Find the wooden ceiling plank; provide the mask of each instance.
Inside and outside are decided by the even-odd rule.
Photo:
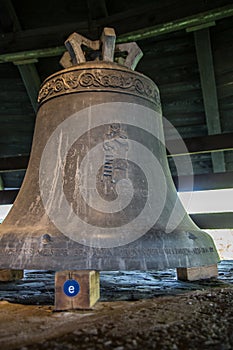
[[[18,170],[23,170],[27,169],[28,164],[29,160],[29,155],[18,155],[20,156],[6,157],[0,158],[0,172],[6,172]]]
[[[188,138],[181,140],[166,140],[166,146],[171,154],[171,156],[181,155],[186,154],[196,154],[207,153],[215,151],[224,151],[233,149],[233,133],[225,133],[223,134],[218,134],[198,137]],[[188,149],[185,153],[183,141]]]
[[[19,190],[0,190],[0,205],[4,205],[13,204],[18,194]]]
[[[105,0],[88,0],[87,3],[88,5],[89,19],[92,24],[92,21],[97,19],[100,18],[105,18],[109,16]]]
[[[6,5],[6,1],[4,0],[2,0],[0,3],[0,29],[4,31],[5,32],[12,31],[13,27],[13,24],[11,18],[9,18],[9,16],[8,9]]]
[[[5,4],[4,5],[8,12],[8,15],[13,23],[14,29],[14,31],[21,30],[21,26],[12,3],[11,0],[3,0],[1,1]]]
[[[164,34],[170,33],[175,31],[182,30],[187,28],[197,26],[206,23],[233,16],[233,5],[228,5],[222,7],[200,13],[180,19],[176,20],[150,27],[141,29],[133,32],[122,35],[118,38],[118,43],[125,42],[142,40],[158,36]]]
[[[209,30],[208,28],[194,31],[195,44],[200,76],[203,98],[204,105],[208,132],[210,135],[222,133],[221,132],[220,115],[219,110],[217,93],[213,60],[210,37]],[[213,167],[214,172],[222,172],[226,170],[225,165],[224,154],[220,152],[211,154]]]
[[[187,175],[176,177],[178,176],[173,176],[173,180],[177,190],[180,192],[187,192],[209,190],[224,189],[233,188],[233,172],[223,172],[221,173],[213,173],[193,175]],[[193,188],[190,188],[190,185],[193,181]]]
[[[210,213],[196,214],[192,214],[190,215],[192,219],[196,224],[196,225],[202,229],[232,229],[233,227],[233,213],[231,212],[225,212],[223,213]]]
[[[18,65],[17,66],[24,84],[31,103],[33,108],[36,113],[37,109],[37,98],[39,89],[41,82],[36,67],[34,63],[31,63],[31,59],[27,64],[21,64],[21,62],[20,62],[15,61],[14,64]],[[20,30],[22,29],[16,13],[13,5],[11,1],[12,0],[3,0],[6,4],[10,16],[14,24],[14,27],[16,31]]]
[[[118,36],[116,42],[121,43],[143,40],[143,39],[152,38],[161,35],[188,28],[188,27],[197,25],[224,18],[233,16],[233,5],[228,5],[208,11],[199,13],[194,15],[177,20],[164,23],[151,27],[146,27],[137,31],[128,33]],[[65,25],[48,27],[22,31],[6,34],[1,39],[0,47],[2,44],[5,49],[8,44],[10,48],[13,38],[17,48],[17,42],[20,41],[27,42],[28,38],[32,37],[33,43],[36,42],[41,46],[41,36],[44,41],[45,33],[47,42],[50,35],[57,38],[66,35],[66,32],[79,31],[86,35],[88,28],[87,24],[85,31],[83,27],[76,23],[71,23]],[[27,50],[25,46],[22,51],[4,54],[0,54],[0,63],[9,62],[19,59],[36,58],[45,57],[60,56],[65,50],[65,46],[58,46],[35,50]],[[108,25],[111,26],[111,15],[108,19]],[[99,26],[97,21],[97,26],[94,31],[98,31]],[[58,41],[54,44],[57,45]]]

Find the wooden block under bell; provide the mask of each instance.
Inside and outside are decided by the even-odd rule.
[[[24,272],[23,270],[7,269],[0,269],[0,282],[5,282],[12,281],[20,279],[24,278],[23,277]]]
[[[100,291],[99,272],[94,270],[85,270],[71,271],[68,270],[56,272],[55,277],[55,310],[58,311],[76,309],[91,309],[100,297]]]
[[[218,275],[218,269],[217,264],[213,264],[215,265],[204,266],[185,268],[177,268],[177,276],[178,280],[185,281],[195,281],[203,279],[207,279],[215,277],[219,276]]]

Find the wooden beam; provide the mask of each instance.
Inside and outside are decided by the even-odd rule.
[[[5,34],[1,39],[0,45],[4,48],[8,45],[10,45],[13,39],[15,43],[15,47],[20,47],[19,52],[8,53],[0,55],[0,63],[8,62],[12,62],[19,59],[27,59],[45,57],[59,56],[65,52],[65,46],[58,46],[61,40],[60,37],[64,38],[74,31],[78,31],[84,35],[88,35],[88,22],[83,23],[72,23],[64,25],[21,31],[14,33]],[[116,42],[119,43],[123,43],[142,40],[173,32],[217,20],[233,16],[233,5],[229,5],[204,12],[199,13],[193,16],[185,17],[181,19],[160,24],[152,27],[148,27],[118,36]],[[29,38],[33,38],[33,42],[37,42],[39,46],[45,46],[48,42],[48,37],[51,37],[50,46],[52,42],[57,47],[50,47],[33,50],[28,49],[24,46],[17,44],[17,42],[28,42]],[[96,32],[98,32],[99,24],[111,26],[111,22],[116,17],[112,16],[104,19],[105,23],[96,20],[96,26],[92,29]],[[117,15],[124,19],[124,12]],[[129,14],[125,17],[128,18]]]
[[[181,140],[166,140],[166,146],[170,153],[169,157],[184,155],[189,154],[200,154],[204,153],[224,151],[228,150],[233,150],[233,133],[226,133],[222,134],[210,135],[198,137],[188,138]],[[183,141],[186,146],[188,151],[186,152],[184,151]]]
[[[19,61],[27,60],[29,63],[29,60],[34,59],[49,57],[59,56],[63,54],[66,50],[65,46],[61,46],[57,47],[47,48],[41,49],[26,51],[24,51],[13,53],[4,54],[0,55],[0,63],[14,62]]]
[[[13,204],[18,194],[19,190],[0,190],[0,205]]]
[[[176,139],[174,140],[166,140],[166,146],[170,152],[169,157],[178,156],[185,154],[196,154],[207,153],[217,151],[228,151],[233,149],[233,133],[225,133],[223,134],[209,135],[205,136],[183,139],[182,142]],[[18,170],[26,170],[29,159],[29,155],[25,154],[11,157],[6,157],[0,158],[0,172],[4,172]],[[185,143],[188,150],[188,152],[184,152],[183,142]]]
[[[24,271],[23,270],[9,269],[0,269],[0,282],[7,282],[14,281],[18,280],[23,279],[24,275]]]
[[[226,212],[222,213],[211,213],[195,214],[191,214],[190,216],[197,226],[201,228],[202,229],[232,229],[233,227],[233,213],[231,212]]]
[[[12,22],[14,27],[14,32],[22,28],[21,27],[21,26],[17,16],[15,12],[15,10],[12,4],[11,0],[2,0],[3,3],[8,13],[8,16]]]
[[[233,172],[224,172],[222,173],[216,173],[202,174],[191,176],[193,175],[179,176],[180,177],[174,176],[173,179],[174,183],[176,187],[180,192],[184,192],[192,190],[194,191],[211,190],[222,189],[233,188]],[[190,183],[192,183],[192,177],[193,179],[193,189],[190,189]]]
[[[20,155],[18,156],[10,157],[6,157],[0,158],[0,172],[5,172],[14,171],[23,170],[27,169],[29,159],[29,155]]]
[[[210,135],[215,134],[221,133],[220,115],[219,113],[218,100],[216,86],[214,67],[212,53],[209,29],[208,28],[200,30],[194,32],[195,44],[197,56],[200,75],[202,90],[205,112],[208,132]],[[222,172],[226,170],[225,163],[224,154],[221,152],[211,154],[213,167],[214,172]]]
[[[9,18],[8,11],[5,2],[5,0],[1,0],[3,1],[0,1],[0,23],[1,29],[5,32],[9,32],[13,30],[13,24],[11,18]]]
[[[177,268],[177,279],[183,281],[196,281],[204,279],[217,278],[218,276],[218,268],[217,264],[213,265],[201,266],[195,267],[191,267],[187,268],[185,267]]]
[[[224,18],[233,16],[233,4],[200,13],[180,19],[150,27],[142,29],[129,33],[122,35],[118,38],[118,43],[122,42],[137,41],[146,39],[184,29],[213,21],[219,20]]]
[[[218,173],[206,174],[194,175],[193,180],[193,190],[196,191],[208,190],[221,189],[233,188],[233,172],[225,172],[223,173]],[[187,175],[188,176],[179,176],[179,178],[175,176],[173,178],[174,183],[177,189],[181,192],[191,191],[190,186],[190,182],[192,179],[192,177]],[[2,190],[0,193],[0,205],[5,204],[12,204],[14,201],[19,191],[20,190]]]
[[[0,176],[0,191],[4,190],[4,185],[1,175]]]
[[[20,65],[15,62],[19,70],[20,74],[25,86],[27,92],[31,103],[35,112],[37,112],[38,102],[37,104],[37,99],[39,90],[41,83],[35,64],[32,63],[28,64],[20,64]]]
[[[16,61],[14,61],[14,64],[16,64],[19,70],[20,74],[25,86],[27,92],[31,103],[35,112],[37,111],[37,98],[41,82],[35,64],[30,61],[31,62],[24,62],[27,64],[22,64],[22,62]],[[22,29],[13,5],[11,1],[12,0],[4,0],[10,16],[14,24],[14,27],[15,31],[21,31],[21,28]]]
[[[54,26],[44,27],[33,29],[23,30],[13,33],[8,33],[4,34],[1,38],[0,45],[0,49],[3,53],[5,47],[9,47],[9,52],[13,53],[16,51],[22,52],[23,51],[28,51],[26,52],[34,51],[35,47],[39,49],[49,48],[54,50],[54,46],[56,47],[62,44],[61,48],[65,49],[63,44],[65,40],[71,33],[75,31],[80,33],[84,35],[88,33],[88,24],[89,23],[85,22],[84,29],[82,23],[76,23],[65,24]],[[13,48],[11,46],[11,42],[15,42]]]
[[[87,0],[88,10],[88,15],[90,23],[91,28],[92,26],[92,22],[99,18],[108,17],[108,12],[105,0]]]
[[[233,213],[231,212],[227,212],[223,213],[218,213],[190,214],[190,216],[197,226],[203,229],[229,229],[233,228]],[[4,191],[0,191],[0,205],[12,204],[16,198],[19,191],[20,190],[2,190]]]

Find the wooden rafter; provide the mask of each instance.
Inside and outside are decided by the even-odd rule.
[[[233,150],[233,133],[226,133],[222,134],[210,135],[198,137],[188,138],[181,140],[166,140],[166,145],[170,153],[170,156],[173,156],[187,154],[200,154],[212,152],[219,152],[228,150]],[[187,148],[187,153],[184,149],[183,141]]]
[[[70,23],[70,24],[21,31],[14,33],[5,34],[1,39],[0,48],[5,47],[11,43],[14,37],[15,47],[20,47],[19,52],[8,53],[0,55],[0,63],[8,62],[12,62],[15,60],[38,58],[43,57],[60,56],[65,50],[65,46],[58,46],[35,50],[31,50],[21,46],[23,42],[28,42],[29,38],[33,38],[33,42],[37,42],[40,48],[46,35],[46,43],[51,36],[50,42],[54,41],[54,37],[59,38],[60,36],[64,37],[73,31],[78,31],[84,35],[88,33],[88,23]],[[161,35],[184,29],[224,18],[233,16],[233,5],[229,5],[204,12],[195,14],[195,15],[164,23],[151,27],[146,27],[137,31],[126,33],[117,37],[117,42],[119,43],[143,40],[143,39],[152,38]],[[100,22],[96,21],[94,30],[97,32],[100,25],[102,26],[106,25],[111,26],[111,22],[115,19],[110,16],[108,18]],[[124,12],[117,15],[124,19]],[[54,45],[59,45],[57,40]]]
[[[17,65],[19,71],[29,97],[31,103],[35,112],[37,111],[37,97],[40,85],[40,80],[35,64],[31,61],[27,61],[23,62],[18,60],[16,60],[12,62]],[[21,26],[14,8],[12,4],[11,0],[4,0],[5,5],[12,20],[14,25],[14,29],[17,31],[21,31]]]
[[[29,155],[21,155],[17,156],[0,158],[0,172],[7,172],[17,170],[23,170],[27,169],[29,159]]]
[[[233,16],[233,5],[230,5],[196,14],[192,16],[187,17],[147,28],[142,29],[129,33],[123,35],[118,38],[118,42],[125,42],[142,40],[173,32],[206,23],[218,20],[224,18]]]
[[[4,205],[13,204],[18,194],[19,190],[0,190],[0,205]]]

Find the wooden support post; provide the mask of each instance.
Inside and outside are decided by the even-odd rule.
[[[209,135],[220,134],[221,132],[220,116],[219,112],[217,92],[216,85],[214,68],[210,36],[208,28],[194,31],[195,44],[197,56],[201,82],[204,105],[206,117],[207,127]],[[214,172],[225,172],[225,161],[223,152],[219,152],[217,153],[212,153],[211,157],[212,157],[213,168]]]
[[[20,279],[22,279],[24,274],[23,272],[25,271],[21,270],[5,269],[4,269],[0,269],[0,282],[5,282],[14,281]]]
[[[35,112],[37,111],[37,98],[39,90],[40,84],[40,78],[37,71],[36,67],[34,63],[29,63],[26,61],[23,62],[26,64],[21,64],[23,61],[19,63],[18,61],[15,61],[14,64],[17,65],[19,71],[24,84],[29,97],[31,103]]]
[[[69,310],[74,309],[88,309],[92,308],[99,298],[100,296],[99,275],[99,271],[89,270],[70,271],[62,271],[56,272],[55,277],[55,311]]]
[[[4,185],[1,175],[0,176],[0,191],[4,190]]]
[[[216,264],[215,265],[205,266],[194,267],[188,268],[177,268],[177,279],[183,281],[195,281],[204,279],[208,279],[219,276],[218,275],[218,268]]]

